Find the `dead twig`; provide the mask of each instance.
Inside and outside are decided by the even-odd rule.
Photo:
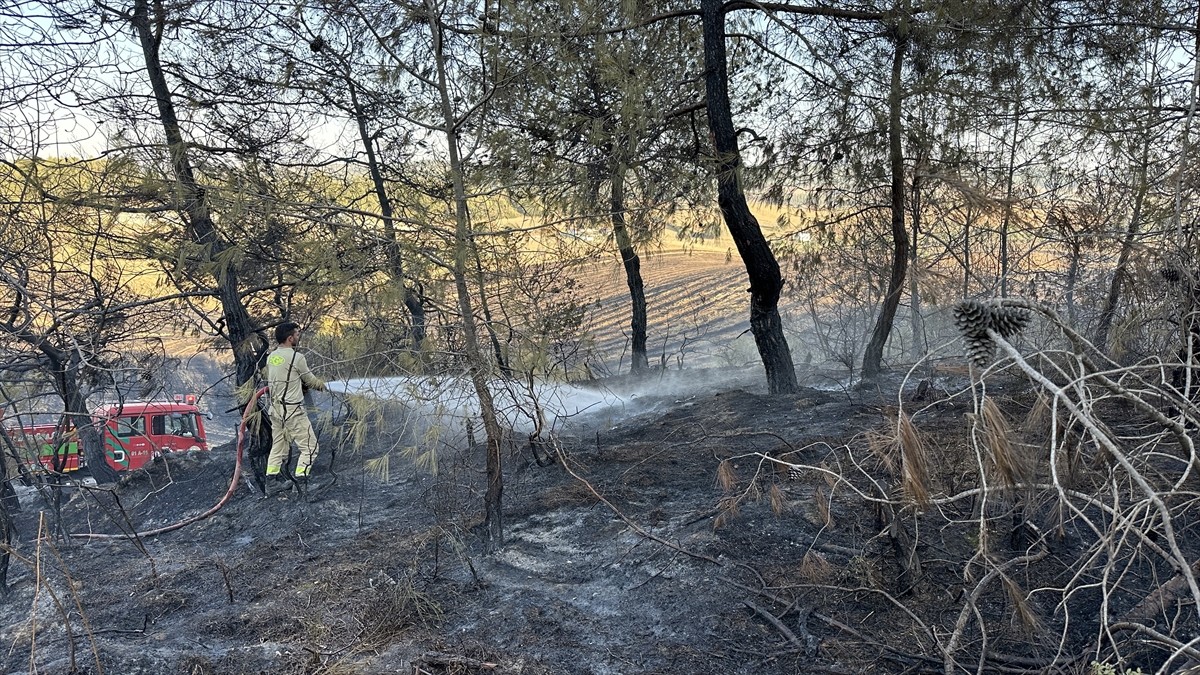
[[[884,643],[876,641],[859,631],[833,618],[821,613],[814,611],[808,615],[815,618],[832,627],[843,631],[859,639],[862,643],[891,652],[897,657],[910,661],[932,664],[941,664],[940,660],[936,658],[919,654],[913,654]],[[724,582],[748,592],[755,593],[780,605],[787,607],[794,604],[765,589],[755,589],[727,578],[720,578]],[[920,624],[925,627],[924,623]]]
[[[441,652],[430,651],[422,654],[416,662],[424,665],[439,666],[443,667],[456,666],[484,670],[492,670],[498,667],[497,663],[486,662],[473,658]],[[415,662],[414,668],[418,667]]]
[[[798,649],[805,651],[806,654],[812,654],[807,648],[808,646],[801,642],[799,638],[773,614],[747,599],[743,599],[741,603],[765,619],[789,641]]]

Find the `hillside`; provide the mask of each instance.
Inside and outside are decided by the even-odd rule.
[[[752,363],[757,356],[749,330],[749,302],[745,270],[736,256],[728,263],[724,253],[674,251],[647,256],[642,264],[647,306],[648,355],[652,363],[672,368],[700,366],[731,366]],[[588,283],[581,293],[597,300],[586,327],[597,337],[595,349],[613,373],[628,368],[628,346],[630,302],[624,271],[617,260],[615,264],[595,264],[582,275]]]
[[[886,514],[863,499],[873,480],[889,480],[864,431],[887,430],[897,401],[912,399],[916,381],[900,396],[898,379],[866,393],[806,389],[794,396],[767,397],[752,368],[664,378],[656,391],[608,381],[609,404],[565,422],[557,439],[564,460],[542,467],[526,444],[514,443],[508,453],[504,548],[488,556],[479,547],[483,452],[444,450],[437,475],[412,467],[394,453],[386,476],[364,470],[365,463],[404,443],[409,413],[395,406],[368,434],[360,456],[326,435],[321,469],[332,457],[339,481],[317,501],[260,497],[243,483],[221,512],[182,530],[138,540],[119,533],[156,527],[205,510],[227,489],[234,463],[229,445],[205,455],[170,457],[109,492],[78,491],[61,510],[67,532],[116,534],[103,540],[34,538],[53,521],[33,502],[19,516],[20,540],[0,629],[4,673],[372,674],[859,673],[941,672],[943,653],[967,593],[980,581],[960,576],[974,549],[971,501],[950,501],[889,533]],[[1057,662],[1065,673],[1085,667],[1096,624],[1097,595],[1084,591],[1065,600],[1067,623],[1050,595],[1021,610],[1005,584],[982,585],[976,600],[988,624],[987,644],[970,628],[956,647],[959,663],[972,664],[985,649],[994,671],[1021,672]],[[961,378],[931,379],[933,398],[914,404],[938,490],[959,491],[975,460],[964,451],[964,418],[973,408]],[[1029,564],[1014,585],[1049,589],[1064,582],[1090,538],[1082,522],[1071,521],[1045,561]],[[992,390],[1014,419],[1030,407],[1029,389],[1016,382]],[[1020,559],[1023,543],[1006,535],[990,549],[998,560]],[[1161,664],[1161,652],[1149,648],[1126,653],[1137,665]],[[1110,598],[1112,612],[1128,612],[1138,597],[1125,591]],[[1020,618],[1024,610],[1041,627],[1032,634]],[[821,472],[837,467],[847,480],[839,483]],[[1200,541],[1187,523],[1190,555]],[[915,571],[901,550],[924,561]]]

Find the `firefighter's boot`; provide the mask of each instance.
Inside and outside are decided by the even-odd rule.
[[[268,497],[288,492],[292,489],[292,482],[285,474],[280,473],[267,476],[265,488],[265,495]]]

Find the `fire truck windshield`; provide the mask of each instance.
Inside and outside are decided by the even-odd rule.
[[[168,413],[170,414],[155,415],[152,419],[153,434],[190,438],[196,438],[198,428],[195,413]]]
[[[194,414],[188,413],[174,413],[170,415],[168,423],[168,433],[175,436],[195,438],[196,434],[196,422]]]

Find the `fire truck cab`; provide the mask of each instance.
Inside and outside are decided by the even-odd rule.
[[[92,421],[100,435],[106,461],[114,471],[137,470],[164,452],[200,451],[208,449],[203,421],[205,417],[197,408],[195,395],[176,395],[172,401],[127,402],[102,404],[93,410]],[[86,468],[86,459],[83,455],[76,430],[51,424],[25,426],[6,430],[18,447],[26,452],[25,462],[35,468],[54,472],[67,473]]]
[[[195,396],[177,396],[175,401],[129,402],[101,406],[92,413],[101,434],[106,460],[114,470],[121,471],[138,469],[162,453],[207,450],[207,443],[201,414],[195,404]]]

